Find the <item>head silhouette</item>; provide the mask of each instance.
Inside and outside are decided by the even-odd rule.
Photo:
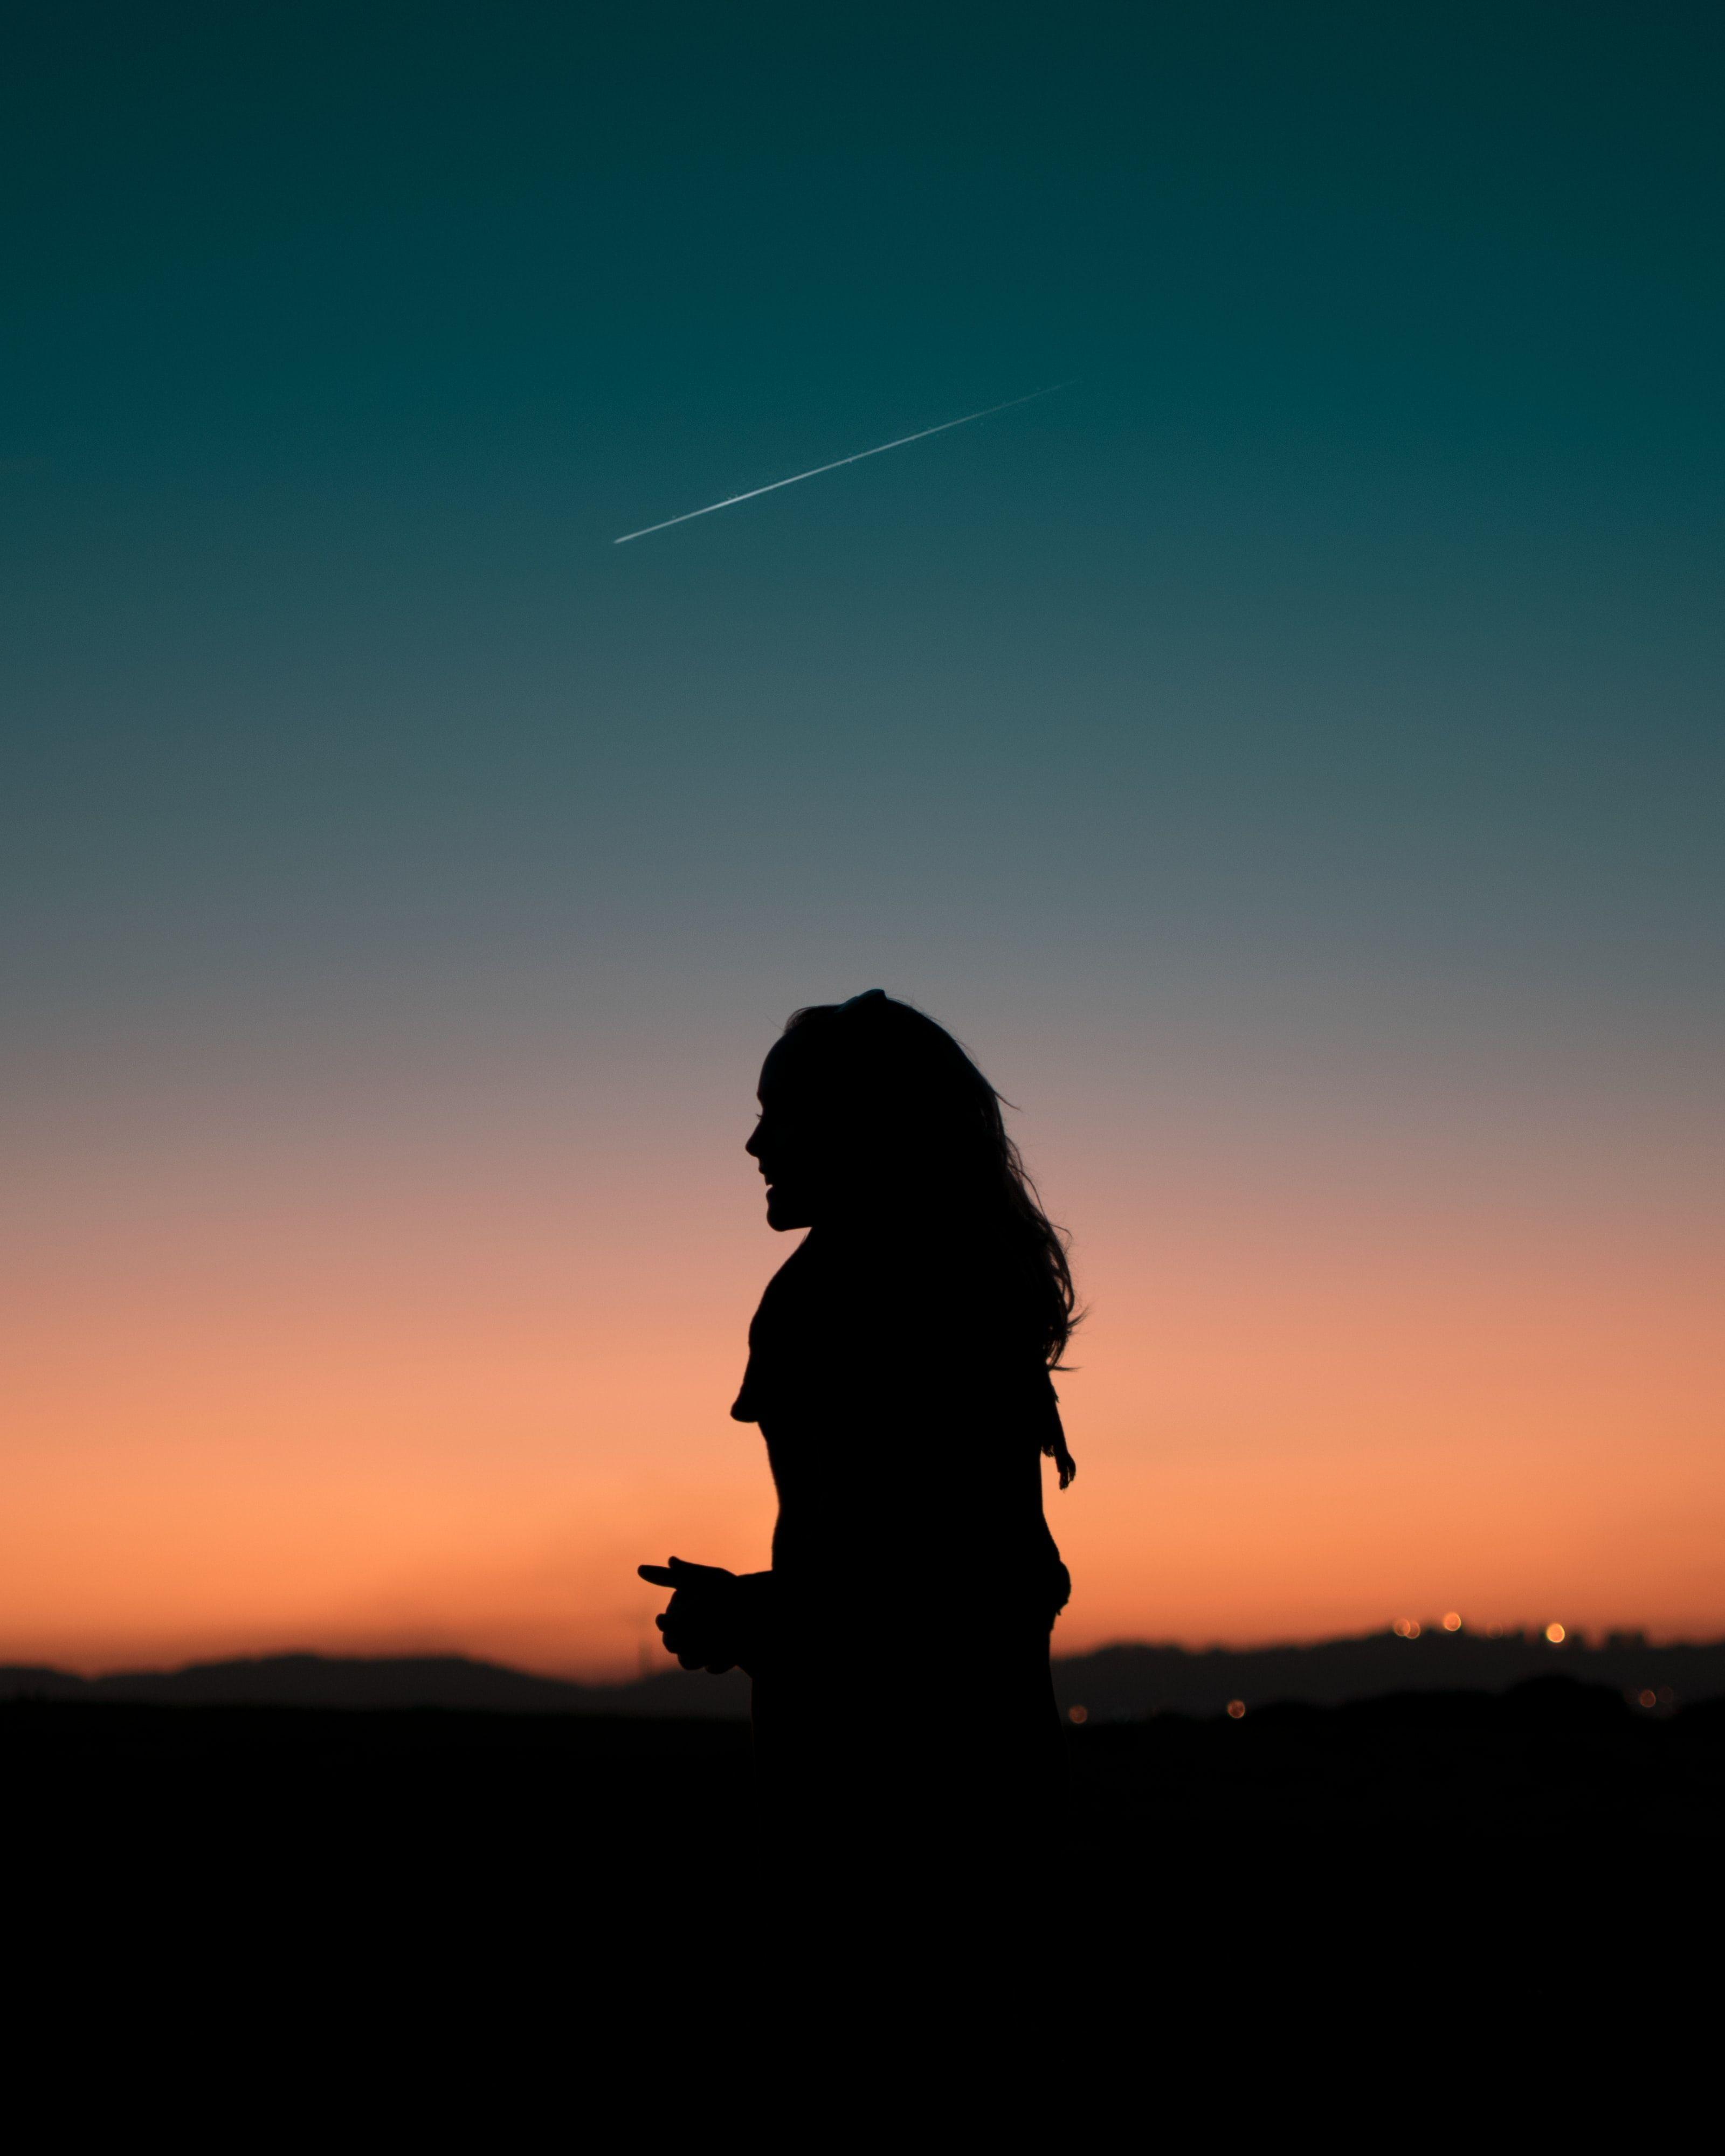
[[[887,1238],[927,1232],[988,1256],[1011,1278],[1037,1344],[1050,1363],[1058,1362],[1074,1323],[1074,1295],[1063,1240],[1045,1215],[1002,1117],[1000,1096],[954,1038],[926,1014],[875,989],[841,1004],[813,1006],[796,1012],[765,1060],[759,1086],[760,1119],[747,1145],[768,1183],[768,1221],[778,1230],[833,1224]]]

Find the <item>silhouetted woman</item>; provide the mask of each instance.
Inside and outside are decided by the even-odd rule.
[[[676,1590],[660,1627],[684,1666],[750,1671],[762,1787],[786,1817],[812,1826],[978,1829],[1012,1825],[1056,1799],[1061,1742],[1049,1673],[1050,1630],[1070,1585],[1043,1515],[1041,1457],[1054,1459],[1063,1489],[1074,1476],[1050,1378],[1075,1323],[1072,1284],[1061,1238],[1044,1214],[1002,1119],[1000,1097],[950,1034],[922,1014],[875,990],[847,1003],[798,1011],[765,1060],[750,1151],[766,1179],[768,1224],[810,1232],[769,1283],[750,1329],[748,1366],[732,1416],[761,1425],[780,1503],[770,1573],[741,1577],[674,1559],[641,1575]]]

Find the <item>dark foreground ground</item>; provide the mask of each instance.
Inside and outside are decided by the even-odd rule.
[[[1086,1725],[1070,1731],[1070,1815],[969,1870],[947,1850],[874,1871],[845,1850],[763,1846],[752,1799],[749,1730],[739,1722],[429,1709],[374,1711],[18,1700],[0,1705],[10,1963],[46,2034],[78,2055],[65,2089],[102,2087],[153,2118],[199,2115],[212,2146],[267,2146],[259,2122],[331,2105],[345,2076],[365,2082],[377,2124],[402,2091],[435,2111],[445,2087],[490,2106],[480,2145],[515,2148],[546,2137],[495,2108],[560,2089],[584,2119],[603,2089],[640,2121],[769,2115],[793,2086],[903,2105],[906,2076],[944,2075],[945,2139],[973,2136],[974,2107],[1034,2102],[1051,2132],[1082,2089],[1186,2107],[1276,2107],[1296,2071],[1327,2107],[1409,2046],[1484,2076],[1512,2056],[1534,2112],[1552,2044],[1586,2077],[1587,2028],[1649,2025],[1669,2047],[1696,2006],[1689,1969],[1713,1951],[1716,1863],[1725,1830],[1725,1701],[1638,1715],[1615,1691],[1555,1676],[1503,1694],[1439,1693]],[[834,2145],[828,2117],[791,2138]],[[19,2035],[12,2076],[41,2071]],[[236,2134],[224,2107],[239,2101],[252,2123]]]
[[[751,1736],[742,1722],[482,1711],[161,1706],[21,1699],[0,1703],[0,1758],[7,1794],[43,1854],[122,1845],[138,1825],[190,1859],[219,1848],[244,1870],[276,1856],[326,1851],[360,1861],[367,1846],[432,1837],[449,1856],[480,1858],[476,1831],[510,1821],[509,1849],[554,1868],[660,1854],[675,1821],[731,1831],[752,1811]],[[1659,1718],[1635,1713],[1617,1692],[1554,1675],[1506,1692],[1410,1692],[1328,1707],[1291,1703],[1255,1707],[1239,1719],[1169,1712],[1068,1729],[1071,1835],[1099,1861],[1128,1867],[1172,1832],[1250,1829],[1258,1838],[1351,1833],[1543,1839],[1556,1833],[1725,1838],[1725,1700],[1701,1702]]]
[[[0,1759],[13,1845],[33,1878],[169,1885],[187,1909],[266,1899],[293,1880],[307,1896],[434,1883],[440,1895],[469,1901],[578,1893],[591,1910],[657,1891],[747,1892],[762,1869],[747,1726],[734,1722],[446,1710],[197,1707],[24,1699],[0,1703]],[[1725,1701],[1702,1702],[1663,1717],[1637,1714],[1613,1691],[1552,1675],[1502,1693],[1407,1693],[1328,1707],[1285,1703],[1204,1718],[1173,1712],[1068,1729],[1070,1808],[1025,1860],[1052,1881],[1064,1866],[1091,1899],[1189,1897],[1245,1868],[1292,1877],[1321,1852],[1372,1849],[1374,1870],[1434,1877],[1455,1864],[1531,1866],[1558,1845],[1615,1863],[1660,1844],[1664,1869],[1701,1861],[1725,1839]],[[843,1873],[847,1853],[823,1851],[816,1871]]]

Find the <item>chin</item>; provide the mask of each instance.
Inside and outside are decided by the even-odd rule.
[[[805,1228],[811,1224],[806,1209],[790,1199],[769,1191],[766,1208],[768,1224],[775,1230],[783,1232]]]

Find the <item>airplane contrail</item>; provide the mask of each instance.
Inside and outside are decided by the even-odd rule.
[[[614,539],[613,545],[623,544],[854,463],[1041,398],[1071,384],[1064,382],[857,453],[650,526]]]

